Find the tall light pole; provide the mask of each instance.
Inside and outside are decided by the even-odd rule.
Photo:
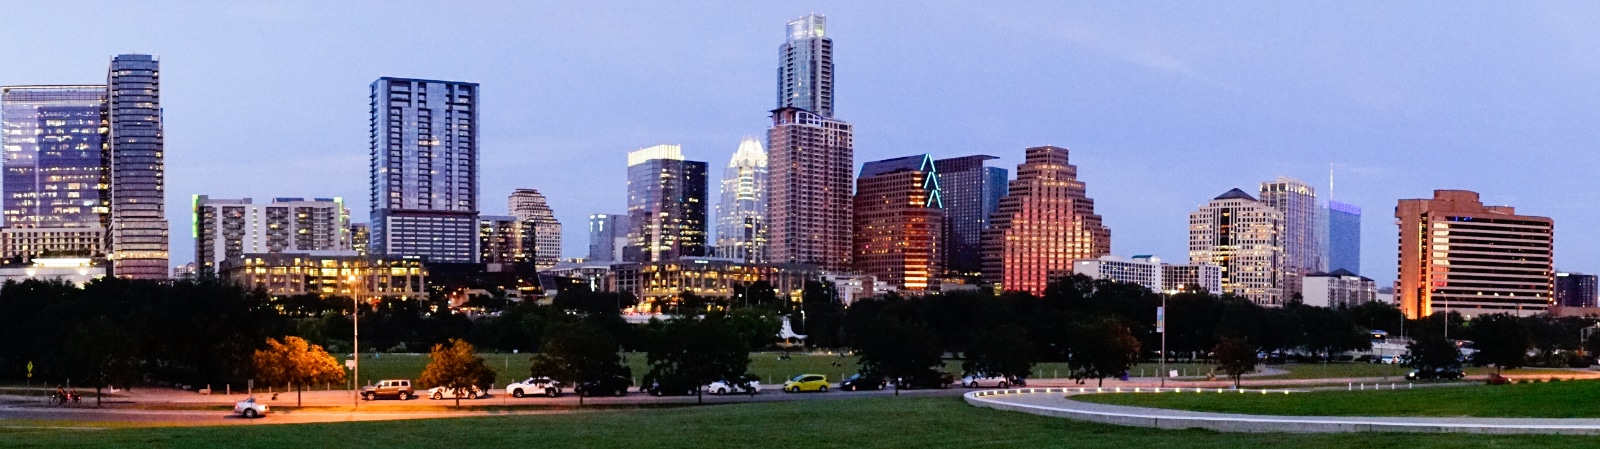
[[[1165,311],[1167,304],[1168,293],[1164,292],[1161,294],[1162,300],[1162,304],[1157,313],[1157,332],[1161,334],[1160,372],[1158,374],[1160,378],[1160,386],[1164,388],[1167,376],[1166,363],[1167,354],[1165,324]]]
[[[353,378],[352,382],[354,397],[353,401],[355,406],[359,406],[361,397],[360,392],[361,386],[359,383],[359,314],[360,302],[358,285],[358,277],[352,273],[348,278],[351,285],[351,289],[353,305],[352,313],[353,321],[353,342],[352,346],[353,354]]]

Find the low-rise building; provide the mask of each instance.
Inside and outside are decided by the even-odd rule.
[[[1083,259],[1075,261],[1073,269],[1075,274],[1080,274],[1096,279],[1103,279],[1126,283],[1138,284],[1154,292],[1163,292],[1163,269],[1159,257],[1147,255],[1141,255],[1128,259],[1116,256],[1107,255],[1094,259]]]
[[[1168,294],[1174,294],[1186,291],[1203,291],[1213,295],[1222,295],[1221,272],[1221,267],[1216,265],[1202,263],[1198,264],[1190,264],[1162,264],[1162,291]]]
[[[1370,302],[1377,301],[1377,286],[1374,280],[1360,276],[1343,269],[1338,269],[1330,273],[1313,273],[1306,276],[1303,283],[1302,300],[1305,305],[1324,307],[1353,307]]]
[[[29,280],[59,280],[82,286],[93,280],[106,276],[106,268],[104,259],[80,258],[33,258],[29,262],[0,266],[0,283],[13,281],[18,282]]]
[[[247,287],[258,287],[275,296],[292,296],[306,294],[325,296],[348,296],[371,302],[387,298],[422,300],[428,297],[427,271],[420,260],[414,259],[349,256],[345,255],[271,254],[245,254],[239,257],[228,258],[219,263],[218,273],[220,277]]]

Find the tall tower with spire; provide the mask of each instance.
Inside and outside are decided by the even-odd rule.
[[[766,258],[766,226],[764,219],[767,207],[768,173],[768,162],[767,153],[758,139],[754,137],[745,137],[724,170],[720,188],[720,200],[716,208],[716,239],[714,250],[715,256],[741,259],[747,262],[764,262]]]
[[[812,264],[832,273],[851,269],[852,226],[853,125],[834,118],[832,42],[825,32],[825,21],[823,15],[813,14],[788,23],[787,41],[781,45],[778,72],[778,108],[772,112],[773,126],[768,130],[770,187],[768,211],[769,262]]]

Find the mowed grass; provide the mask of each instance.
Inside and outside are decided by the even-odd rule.
[[[1385,416],[1583,418],[1600,417],[1600,402],[1593,399],[1600,395],[1600,380],[1586,380],[1489,386],[1483,385],[1369,391],[1323,391],[1291,394],[1177,393],[1098,394],[1074,396],[1076,400],[1108,404],[1243,414],[1311,416]]]
[[[906,448],[915,447],[1028,448],[1050,447],[1103,448],[1175,447],[1196,448],[1280,447],[1311,448],[1431,448],[1575,447],[1596,445],[1593,437],[1525,435],[1418,434],[1353,435],[1349,434],[1228,434],[1197,430],[1162,430],[1094,424],[969,406],[958,398],[880,397],[600,412],[563,415],[518,416],[348,423],[116,429],[85,431],[15,428],[0,420],[0,447],[31,448],[137,448],[208,447],[292,448],[313,447],[364,448],[425,447],[585,448],[598,447],[643,448]]]

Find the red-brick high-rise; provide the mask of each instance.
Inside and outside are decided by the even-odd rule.
[[[1006,290],[1042,294],[1051,280],[1070,274],[1074,260],[1096,258],[1110,253],[1110,230],[1102,224],[1101,216],[1095,214],[1093,201],[1086,196],[1085,184],[1076,178],[1076,167],[1068,163],[1068,149],[1051,146],[1027,148],[1024,163],[1018,166],[1017,179],[1010,181],[1009,191],[991,217],[991,227],[983,233],[984,276],[987,281],[997,283]]]
[[[925,291],[942,272],[940,251],[944,211],[939,182],[934,162],[927,154],[865,163],[861,171],[854,200],[854,263],[857,270],[903,290]]]

